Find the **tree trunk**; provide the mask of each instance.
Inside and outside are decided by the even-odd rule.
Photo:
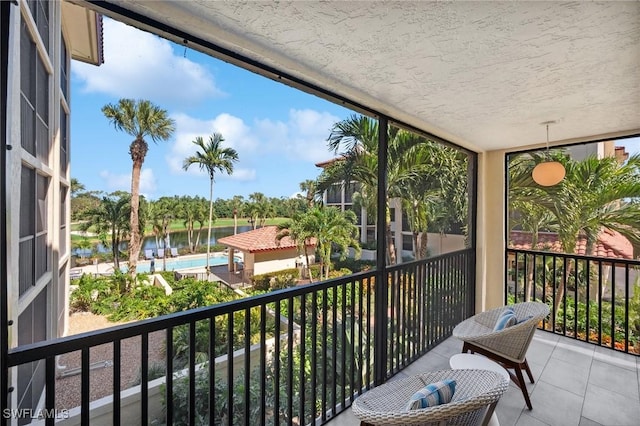
[[[307,247],[306,244],[304,248],[305,254],[307,271],[309,278],[310,282],[314,282],[313,281],[312,275],[310,267],[308,251],[307,252]]]
[[[234,208],[233,212],[234,226],[234,235],[238,234],[237,233],[237,209]]]
[[[385,238],[387,242],[387,260],[389,265],[395,265],[397,261],[396,251],[394,238],[392,237],[391,226],[390,219],[391,221],[389,203],[387,199],[386,207],[386,211],[385,216],[386,216],[385,225]]]
[[[130,233],[130,240],[128,248],[129,252],[129,258],[128,271],[132,278],[136,276],[137,261],[140,253],[141,243],[139,219],[139,189],[141,169],[143,161],[142,160],[134,159],[132,172],[131,193]]]
[[[210,201],[208,221],[207,245],[207,256],[206,265],[207,273],[209,273],[209,259],[210,251],[211,229],[212,224],[213,202],[213,189],[214,181],[212,177],[210,180]]]
[[[111,237],[112,247],[112,252],[114,260],[114,267],[119,270],[119,260],[118,251],[116,230],[115,226],[112,226],[111,234],[112,238]]]
[[[190,252],[193,252],[192,246],[193,238],[193,231],[194,233],[193,226],[193,222],[191,221],[187,221],[187,229],[188,245]]]
[[[198,232],[196,238],[195,244],[194,244],[192,252],[196,252],[196,248],[198,247],[200,243],[200,239],[203,225],[201,221],[200,224]]]
[[[427,258],[428,246],[428,233],[426,232],[420,232],[420,238],[419,255],[419,259],[425,259]],[[441,254],[443,253],[438,253]]]
[[[385,226],[386,230],[385,232],[386,236],[388,250],[387,255],[389,265],[395,265],[397,261],[395,245],[394,239],[391,232],[391,227],[389,222],[387,221]]]

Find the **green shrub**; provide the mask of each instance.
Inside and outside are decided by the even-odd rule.
[[[98,300],[106,298],[110,296],[112,292],[112,285],[108,277],[100,277],[96,278],[88,274],[84,274],[80,279],[73,281],[77,287],[70,295],[70,312],[91,312],[95,313],[93,307]]]
[[[376,263],[375,261],[365,260],[359,259],[347,258],[343,260],[335,260],[333,268],[338,269],[342,269],[344,268],[353,271],[349,273],[354,273],[366,271],[370,270],[375,267]]]
[[[252,278],[253,287],[257,290],[263,290],[261,291],[281,289],[296,285],[299,278],[299,272],[297,268],[292,268],[285,270],[267,273],[267,274],[254,275]]]
[[[101,313],[108,316],[109,320],[114,321],[127,321],[154,317],[170,313],[170,302],[169,298],[161,288],[150,285],[142,285],[133,289],[126,295],[120,297],[110,298],[104,301],[111,304]]]

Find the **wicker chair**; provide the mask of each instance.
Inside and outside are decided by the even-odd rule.
[[[361,420],[361,426],[370,425],[480,425],[491,416],[496,403],[509,386],[501,375],[495,372],[486,370],[471,370],[444,370],[426,373],[385,383],[367,392],[355,400],[352,406],[353,414]],[[446,379],[452,379],[456,381],[456,390],[450,403],[427,408],[407,411],[405,407],[413,394],[428,384],[440,381]]]
[[[546,304],[538,302],[523,302],[511,306],[514,310],[517,318],[522,321],[514,325],[498,331],[493,330],[495,324],[505,307],[501,307],[477,314],[457,325],[453,331],[453,336],[464,342],[462,352],[476,352],[502,364],[505,368],[514,370],[515,375],[510,371],[511,379],[522,391],[527,407],[531,410],[532,406],[521,370],[525,370],[532,384],[534,380],[526,359],[526,353],[538,324],[549,314],[549,308]]]

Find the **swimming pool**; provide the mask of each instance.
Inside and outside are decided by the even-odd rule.
[[[182,259],[166,259],[166,270],[168,271],[200,267],[206,267],[206,257],[200,257],[202,258]],[[209,264],[211,266],[226,265],[228,261],[227,256],[211,256]],[[146,273],[150,272],[150,262],[145,262],[137,264],[137,272],[141,272]],[[163,268],[163,259],[155,259],[155,270],[160,272]],[[238,257],[234,257],[234,262],[240,262],[243,260]],[[126,266],[120,269],[126,272]]]

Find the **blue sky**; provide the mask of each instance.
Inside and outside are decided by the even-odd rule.
[[[90,190],[130,190],[131,161],[128,150],[132,137],[113,128],[101,112],[102,106],[124,97],[149,100],[166,110],[176,122],[176,131],[170,141],[150,144],[141,175],[141,193],[152,199],[167,195],[196,195],[209,197],[209,178],[194,165],[187,173],[181,169],[183,159],[196,151],[192,141],[197,135],[206,139],[214,132],[221,132],[225,139],[224,146],[234,147],[240,155],[232,176],[217,174],[213,198],[227,198],[259,192],[275,197],[288,197],[299,191],[299,183],[307,179],[315,179],[321,170],[314,163],[332,158],[326,143],[332,124],[353,114],[350,110],[212,58],[112,20],[104,18],[104,64],[99,67],[73,61],[72,66],[72,84],[71,163],[72,177],[76,178]]]
[[[217,174],[213,198],[227,198],[259,192],[272,197],[289,197],[298,192],[300,182],[317,177],[320,171],[314,164],[334,157],[327,149],[326,140],[334,123],[351,115],[351,111],[316,97],[265,78],[109,19],[104,20],[104,64],[99,67],[72,61],[72,81],[71,163],[72,177],[76,178],[89,189],[110,192],[117,190],[130,190],[131,160],[128,152],[131,136],[115,130],[100,111],[103,106],[124,97],[149,100],[166,110],[176,122],[176,131],[171,141],[151,144],[142,171],[140,191],[152,200],[162,196],[187,195],[209,197],[209,178],[194,165],[187,173],[181,169],[183,159],[196,151],[191,141],[198,135],[206,139],[214,132],[223,133],[226,146],[233,147],[240,154],[232,175]],[[640,137],[624,141],[628,152],[640,154]]]

